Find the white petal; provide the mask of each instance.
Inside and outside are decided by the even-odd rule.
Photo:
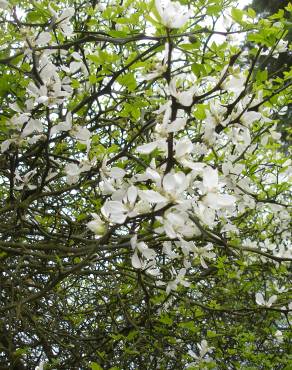
[[[4,141],[1,143],[1,152],[3,153],[8,150],[10,146],[12,141],[8,139]]]
[[[187,120],[186,118],[178,118],[172,122],[171,123],[167,125],[167,132],[176,132],[183,129],[185,127]]]
[[[205,188],[209,191],[216,189],[218,185],[218,174],[217,169],[214,169],[209,166],[203,169],[203,184]]]
[[[175,157],[178,158],[179,158],[187,154],[191,153],[193,149],[193,145],[190,139],[186,137],[184,137],[176,142],[175,149]]]
[[[138,256],[137,251],[135,251],[131,258],[131,262],[133,267],[137,269],[141,269],[142,267],[143,266],[141,261]]]
[[[126,174],[125,170],[122,169],[118,167],[115,167],[111,168],[110,174],[113,179],[122,179],[125,175]]]
[[[248,126],[254,122],[261,119],[262,118],[262,114],[258,112],[254,111],[247,111],[242,115],[240,119],[243,124],[247,126]]]
[[[150,153],[157,148],[158,143],[156,142],[151,142],[140,146],[136,148],[136,152],[139,153],[144,154],[148,154]]]
[[[46,31],[42,32],[41,32],[37,39],[37,43],[40,44],[46,44],[50,42],[51,40],[51,34],[48,32],[44,32]]]
[[[256,293],[255,297],[256,301],[257,304],[260,305],[265,305],[265,303],[262,293]]]
[[[70,163],[65,166],[65,171],[67,175],[72,176],[79,176],[80,172],[81,172],[79,166],[75,163]]]
[[[79,70],[82,64],[82,63],[76,61],[72,61],[74,62],[71,62],[69,67],[70,71],[70,73],[74,74],[76,72]]]
[[[273,303],[275,303],[277,299],[277,297],[278,296],[274,295],[270,297],[267,303],[267,307],[271,307]]]
[[[137,198],[138,192],[137,188],[133,185],[129,187],[127,193],[127,197],[130,203],[130,204],[134,204]]]
[[[203,198],[203,203],[207,205],[213,209],[217,209],[230,207],[233,206],[236,200],[236,198],[232,196],[227,194],[209,193]]]
[[[167,200],[166,198],[159,193],[153,190],[139,190],[139,195],[141,199],[150,203],[157,203],[166,202]]]

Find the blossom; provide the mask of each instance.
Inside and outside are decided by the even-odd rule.
[[[87,223],[87,227],[94,233],[99,236],[104,234],[106,229],[105,224],[101,219],[96,213],[91,213],[91,216],[95,219]]]
[[[237,73],[239,74],[231,75],[222,83],[223,90],[224,88],[226,91],[230,91],[234,93],[236,95],[238,95],[244,90],[245,86],[246,78],[244,74],[242,73]]]
[[[56,125],[51,128],[50,136],[52,136],[57,133],[63,131],[67,131],[71,130],[72,126],[72,116],[71,114],[67,114],[64,122],[62,122]]]
[[[252,111],[246,111],[248,112],[243,113],[240,119],[240,120],[243,124],[244,125],[248,127],[249,126],[253,123],[253,122],[258,121],[262,118],[262,114],[260,112]]]
[[[138,213],[138,208],[136,208],[136,202],[138,195],[138,191],[135,186],[131,185],[125,192],[122,191],[114,193],[115,197],[113,195],[114,200],[107,200],[103,206],[101,210],[104,217],[108,219],[110,222],[118,224],[123,224],[128,217],[135,217]]]
[[[186,212],[181,212],[173,210],[168,212],[162,217],[156,217],[156,219],[163,225],[154,230],[160,234],[165,232],[168,237],[172,239],[175,239],[179,237],[183,237],[190,238],[196,235],[196,236],[200,235],[200,232],[196,225],[190,220]]]
[[[191,249],[194,254],[194,258],[198,257],[200,258],[200,262],[203,268],[208,268],[208,267],[205,261],[206,257],[208,259],[212,259],[216,257],[216,253],[212,252],[213,247],[211,243],[208,243],[207,245],[203,247],[199,247],[193,246],[192,249]]]
[[[49,5],[49,10],[53,16],[55,21],[55,23],[64,35],[65,36],[72,36],[73,32],[73,28],[71,24],[70,23],[70,18],[72,18],[75,12],[74,8],[65,8],[59,16],[58,15],[54,9]]]
[[[177,99],[180,104],[188,107],[192,105],[193,101],[193,97],[197,91],[197,86],[193,85],[195,86],[190,87],[187,91],[183,91],[181,92],[176,90],[176,84],[177,78],[175,77],[170,81],[169,88],[170,94]]]
[[[21,134],[21,137],[25,137],[28,136],[34,132],[43,132],[43,125],[39,120],[35,119],[30,119],[26,125],[25,126]]]
[[[147,270],[148,273],[155,276],[159,274],[159,270],[156,266],[155,257],[156,257],[156,253],[153,249],[149,248],[145,242],[138,242],[136,233],[131,239],[130,242],[131,246],[134,251],[134,253],[131,258],[131,262],[133,267],[137,269],[140,269]]]
[[[90,149],[91,139],[91,132],[85,127],[79,126],[81,125],[76,125],[71,132],[72,132],[72,134],[81,144],[85,144],[87,147],[87,151],[88,153]]]
[[[276,295],[272,295],[268,300],[265,300],[262,293],[258,292],[255,296],[256,302],[258,305],[268,307],[268,308],[272,306],[275,301],[277,300],[277,296]]]
[[[206,340],[202,340],[201,343],[197,343],[197,347],[199,351],[199,355],[197,355],[191,350],[188,352],[190,356],[196,359],[196,363],[191,363],[190,366],[194,366],[203,359],[208,352],[211,352],[212,348],[210,347],[209,346]]]
[[[90,162],[89,164],[89,161],[84,161],[79,164],[75,163],[70,163],[65,166],[65,172],[67,176],[66,180],[69,185],[71,185],[77,182],[78,182],[80,174],[83,172],[88,171],[91,167],[92,166]]]
[[[275,49],[275,51],[279,53],[283,53],[287,51],[288,47],[288,41],[280,40],[277,45]]]
[[[218,192],[219,188],[219,183],[218,174],[217,170],[212,168],[208,166],[208,167],[204,168],[203,173],[203,184],[206,194],[203,198],[203,203],[211,208],[215,209],[226,208],[234,205],[236,199],[234,196],[227,194],[221,194]]]
[[[33,190],[37,188],[37,186],[29,183],[32,178],[36,175],[36,170],[32,170],[26,173],[25,175],[21,176],[20,175],[18,170],[15,170],[15,174],[14,181],[22,182],[21,183],[21,184],[17,186],[15,186],[15,189],[20,190],[26,187],[31,190]]]
[[[161,18],[161,22],[165,27],[170,28],[181,28],[188,20],[192,15],[192,11],[183,6],[178,2],[173,2],[169,0],[155,0],[156,8]]]
[[[190,285],[190,283],[189,282],[185,280],[186,269],[185,268],[181,268],[178,273],[173,269],[171,271],[173,277],[175,277],[174,279],[168,282],[166,289],[166,293],[168,294],[173,290],[177,290],[178,285],[180,284],[184,286],[185,287],[189,287]]]

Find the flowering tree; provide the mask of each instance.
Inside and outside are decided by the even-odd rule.
[[[1,275],[0,364],[3,369],[202,369],[289,369],[288,343],[291,338],[288,272],[292,257],[289,235],[289,175],[291,180],[291,162],[280,149],[281,139],[275,118],[285,113],[291,90],[291,71],[285,69],[281,75],[266,70],[267,62],[289,48],[285,39],[291,5],[267,19],[258,19],[253,9],[239,10],[233,0],[163,1],[124,0],[120,1],[52,1],[0,0],[1,41],[0,56],[1,79],[0,90],[1,196],[0,243]]]

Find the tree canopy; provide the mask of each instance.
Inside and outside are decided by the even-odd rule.
[[[0,253],[0,365],[1,369],[190,369],[291,369],[291,287],[288,280],[292,261],[290,218],[291,182],[291,160],[283,150],[277,124],[291,102],[291,67],[285,64],[280,73],[268,71],[267,64],[289,50],[287,39],[292,4],[265,19],[250,8],[241,10],[233,0],[118,0],[63,0],[55,1],[0,0],[0,19],[2,30],[0,40]]]

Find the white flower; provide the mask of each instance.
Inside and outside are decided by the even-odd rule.
[[[194,246],[190,249],[192,250],[194,254],[194,258],[198,257],[200,258],[200,262],[203,268],[208,268],[208,267],[205,261],[205,258],[210,259],[212,259],[216,257],[216,254],[210,250],[214,249],[211,243],[208,243],[207,245],[203,247],[198,247]]]
[[[91,216],[95,219],[87,223],[87,227],[94,233],[97,235],[102,235],[104,234],[106,229],[105,224],[101,219],[96,213],[91,213]]]
[[[283,342],[284,338],[283,337],[283,333],[279,330],[277,330],[274,335],[275,335],[276,339],[279,343]]]
[[[75,125],[72,131],[72,135],[81,143],[86,145],[87,147],[87,152],[89,152],[91,141],[91,132],[85,127],[81,127],[83,126]]]
[[[45,362],[41,361],[37,367],[36,366],[35,370],[43,370],[44,368]]]
[[[197,92],[197,88],[195,85],[190,88],[186,91],[179,92],[176,88],[176,82],[177,78],[175,77],[170,81],[169,88],[170,94],[177,99],[180,104],[188,107],[192,105],[193,101],[193,97],[196,92]]]
[[[56,23],[59,28],[64,35],[69,37],[70,36],[73,34],[73,28],[71,24],[70,23],[70,18],[74,15],[75,11],[74,8],[67,8],[65,9],[64,9],[60,16],[57,18]]]
[[[175,120],[170,123],[166,126],[166,131],[167,133],[176,132],[181,130],[185,127],[187,120],[186,118],[176,118]]]
[[[265,300],[262,293],[256,293],[255,297],[257,305],[268,307],[268,308],[272,306],[275,301],[277,300],[277,296],[276,295],[272,295],[267,301]]]
[[[197,236],[201,234],[199,230],[194,223],[190,221],[186,213],[184,212],[173,211],[171,212],[167,212],[164,216],[164,218],[160,217],[157,217],[157,220],[160,221],[163,226],[156,229],[155,232],[160,233],[165,232],[169,238],[174,239],[181,237],[185,237],[190,238],[195,235]]]
[[[118,167],[112,167],[110,171],[110,176],[114,179],[122,179],[125,175],[126,174],[125,170],[122,169]]]
[[[190,356],[197,360],[196,361],[195,363],[191,363],[190,366],[196,366],[205,356],[208,352],[211,352],[212,348],[208,346],[208,344],[206,340],[202,340],[201,343],[197,343],[197,345],[199,352],[199,356],[197,355],[191,350],[188,352]]]
[[[183,193],[187,188],[189,184],[189,178],[182,172],[178,172],[174,173],[167,173],[163,178],[162,184],[164,193],[171,202],[177,202],[181,200],[183,195]]]
[[[154,142],[150,142],[142,145],[136,148],[136,152],[142,154],[149,154],[157,148],[158,144],[158,142],[156,141]]]
[[[147,269],[148,272],[153,275],[157,275],[158,271],[155,265],[156,265],[155,260],[156,253],[153,249],[149,248],[145,242],[138,242],[137,239],[137,235],[135,235],[130,239],[131,246],[134,251],[134,253],[131,258],[132,266],[137,269]],[[140,253],[141,257],[142,258],[139,257],[138,252]],[[148,259],[148,262],[144,261]]]
[[[106,4],[102,3],[98,3],[96,7],[97,7],[97,10],[101,11],[101,12],[105,10],[106,8]]]
[[[258,112],[252,111],[248,111],[244,113],[243,114],[240,119],[240,120],[243,124],[244,125],[248,127],[249,126],[254,122],[260,120],[262,118],[262,114]]]
[[[168,28],[179,28],[183,26],[193,14],[191,10],[189,10],[184,6],[183,6],[178,2],[173,2],[169,0],[155,0],[156,8],[161,18],[161,23]]]
[[[4,141],[1,144],[1,153],[3,153],[8,150],[10,146],[13,141],[14,140],[8,139]]]
[[[187,287],[191,286],[189,282],[185,280],[186,269],[185,268],[181,268],[177,274],[174,268],[171,272],[174,277],[175,275],[175,279],[168,282],[166,289],[166,293],[169,294],[172,290],[176,290],[178,285],[180,284],[186,287]]]
[[[226,194],[222,194],[218,193],[219,187],[219,183],[218,174],[217,170],[212,168],[208,166],[208,167],[204,168],[203,173],[203,184],[206,194],[203,198],[203,204],[208,206],[214,209],[227,208],[233,206],[236,200],[236,197]]]
[[[227,194],[209,193],[204,197],[203,202],[204,204],[214,209],[227,208],[234,205],[236,199],[234,196]]]
[[[80,173],[81,173],[81,169],[79,168],[78,164],[74,163],[70,163],[65,166],[65,170],[67,177],[67,179],[66,180],[69,185],[75,184],[74,183],[78,182]]]
[[[127,218],[128,210],[124,204],[122,202],[118,201],[107,200],[101,209],[102,214],[110,221],[117,224],[123,224]]]
[[[43,132],[43,125],[39,120],[35,119],[30,119],[29,121],[24,128],[22,132],[21,137],[23,137],[23,138],[29,135],[34,132]]]
[[[63,131],[67,131],[71,130],[72,126],[72,115],[70,113],[66,115],[66,117],[65,122],[62,122],[52,127],[50,134],[50,136],[52,136],[57,133]]]
[[[175,141],[175,158],[180,161],[182,161],[188,159],[188,155],[193,151],[193,145],[191,141],[188,137],[185,136],[179,139],[180,140]]]
[[[153,190],[139,190],[138,192],[139,196],[141,199],[150,203],[160,203],[165,202],[168,200],[158,192],[157,192]]]
[[[20,175],[18,170],[15,170],[15,176],[14,181],[17,181],[23,183],[15,187],[15,189],[20,190],[24,188],[24,187],[28,187],[28,189],[33,190],[37,188],[37,186],[36,185],[32,185],[29,183],[32,178],[33,177],[34,177],[36,173],[36,169],[34,170],[32,170],[26,173],[25,175],[21,176]]]
[[[227,91],[230,91],[238,95],[244,90],[246,78],[243,73],[239,73],[239,74],[230,76],[222,83],[222,87]]]
[[[42,31],[44,32],[41,32],[37,38],[36,42],[38,45],[40,44],[44,45],[42,44],[48,44],[51,40],[51,34],[48,32]]]
[[[279,52],[277,53],[282,53],[287,51],[288,49],[288,41],[280,40],[277,45],[275,49],[275,51]]]

